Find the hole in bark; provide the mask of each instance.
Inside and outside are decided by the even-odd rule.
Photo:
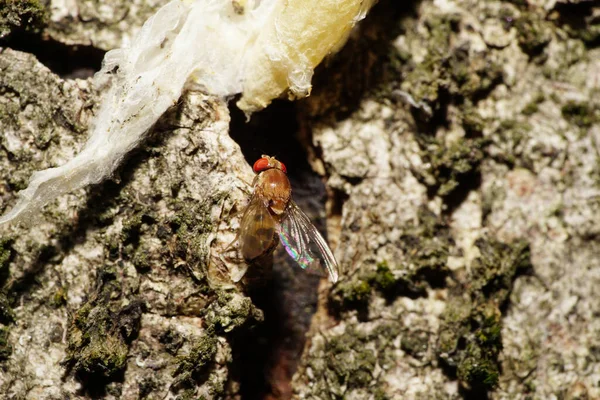
[[[63,79],[84,79],[93,76],[95,72],[100,70],[105,51],[93,46],[71,45],[67,45],[55,40],[41,37],[41,36],[29,33],[15,33],[6,40],[0,41],[0,45],[12,48],[12,49],[33,54],[43,64]]]
[[[265,322],[253,330],[235,338],[233,344],[237,378],[241,385],[240,391],[243,399],[286,399],[291,397],[291,379],[296,369],[305,341],[305,336],[316,308],[319,277],[305,273],[292,261],[282,247],[275,251],[272,271],[265,271],[263,277],[247,287],[248,294],[256,306],[264,311]],[[292,186],[294,199],[313,221],[320,231],[324,233],[324,223],[314,218],[323,210],[326,197],[325,187],[319,176],[312,171],[305,152],[298,138],[299,127],[296,103],[275,101],[269,108],[253,115],[251,120],[246,122],[244,114],[232,104],[230,135],[239,144],[247,162],[251,165],[263,154],[274,156],[285,163]]]
[[[553,9],[558,12],[558,19],[553,21],[564,28],[567,28],[567,33],[571,36],[582,39],[590,49],[600,46],[600,34],[597,27],[600,23],[600,15],[593,10],[597,6],[597,2],[590,1],[588,2],[579,2],[557,3]]]

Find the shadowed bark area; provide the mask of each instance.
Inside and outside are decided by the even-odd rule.
[[[598,217],[600,213],[600,11],[593,1],[481,1],[464,0],[399,2],[382,0],[353,32],[345,47],[316,70],[311,97],[295,103],[280,100],[248,121],[232,104],[191,90],[159,121],[141,148],[132,152],[110,181],[67,195],[48,205],[33,225],[0,231],[0,392],[10,398],[203,399],[600,398],[600,325]],[[62,164],[82,148],[98,97],[89,80],[103,53],[131,37],[163,1],[128,1],[98,8],[95,2],[28,1],[7,3],[0,19],[0,212],[10,208],[33,171]],[[275,156],[287,165],[295,199],[327,237],[343,270],[334,286],[299,270],[280,248],[267,268],[250,270],[249,278],[235,285],[227,277],[228,268],[245,266],[225,251],[235,234],[253,176],[250,166],[262,153]]]

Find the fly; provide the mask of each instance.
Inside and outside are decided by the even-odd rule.
[[[254,163],[253,170],[256,175],[253,182],[253,193],[249,203],[243,214],[238,235],[239,249],[246,262],[253,262],[272,252],[280,241],[290,256],[304,269],[324,276],[328,275],[331,282],[336,282],[338,278],[338,265],[329,246],[305,213],[298,207],[291,197],[291,185],[286,173],[285,165],[273,157],[264,155]]]

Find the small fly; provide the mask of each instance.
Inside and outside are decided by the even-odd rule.
[[[237,238],[239,242],[239,248],[242,256],[246,262],[251,263],[272,252],[276,247],[279,239],[290,256],[304,269],[329,278],[332,282],[336,282],[338,278],[338,265],[327,243],[307,216],[296,204],[291,197],[291,185],[286,173],[285,165],[273,157],[264,155],[252,166],[256,176],[253,182],[253,193],[249,203],[243,214]]]

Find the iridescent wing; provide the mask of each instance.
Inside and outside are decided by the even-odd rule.
[[[240,249],[243,258],[247,261],[252,261],[265,254],[269,251],[274,244],[275,222],[273,218],[264,204],[257,196],[253,196],[242,217],[239,233]]]
[[[286,213],[281,222],[276,228],[280,238],[281,242],[289,255],[305,270],[311,271],[323,276],[329,276],[330,280],[335,283],[338,278],[338,265],[333,255],[331,250],[325,240],[303,211],[292,200],[289,204]]]

